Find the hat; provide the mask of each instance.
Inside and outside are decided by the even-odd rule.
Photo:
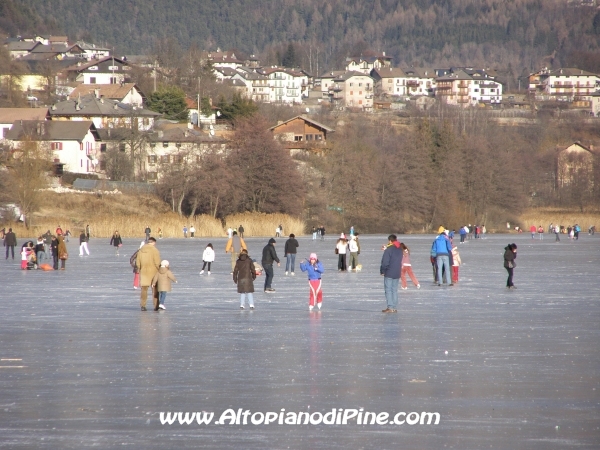
[[[160,266],[163,267],[168,267],[169,265],[169,261],[167,260],[163,260],[162,262],[161,260]]]
[[[438,229],[438,233],[440,234],[444,232],[445,230],[446,229],[442,226],[441,225]]]
[[[312,259],[317,260],[317,258],[318,260],[317,255],[316,253],[311,253],[309,257],[309,260],[314,260]]]
[[[343,233],[341,233],[340,238],[344,239],[345,238],[345,234]]]
[[[443,231],[444,234],[448,235],[448,231],[449,230],[445,229]]]
[[[276,243],[275,239],[274,238],[270,238],[268,242],[268,244],[272,244]]]

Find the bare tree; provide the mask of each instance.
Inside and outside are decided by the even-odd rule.
[[[14,150],[6,162],[7,174],[2,177],[2,190],[5,201],[17,204],[21,212],[25,217],[25,224],[28,229],[31,225],[31,215],[38,211],[42,203],[42,189],[48,185],[48,171],[52,170],[51,153],[43,144],[26,138],[22,141],[20,146]]]

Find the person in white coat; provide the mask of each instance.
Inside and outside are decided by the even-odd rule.
[[[211,273],[211,263],[214,262],[215,258],[215,253],[213,247],[211,243],[209,243],[205,249],[203,253],[203,266],[199,274],[202,275],[204,272],[207,265],[208,265],[208,269],[207,274],[210,275]]]

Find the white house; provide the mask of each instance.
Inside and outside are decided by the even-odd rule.
[[[392,58],[385,56],[385,51],[381,55],[371,56],[366,56],[346,57],[346,63],[345,72],[360,72],[370,76],[372,70],[376,70],[391,67]]]
[[[32,121],[19,121],[15,122],[5,138],[13,148],[18,148],[25,142],[37,142],[43,149],[51,152],[55,163],[63,164],[63,170],[75,173],[95,173],[99,168],[98,164],[97,145],[99,136],[95,126],[91,121],[72,122],[60,121]]]
[[[71,82],[75,81],[85,84],[119,84],[129,82],[128,72],[131,68],[127,62],[119,58],[109,57],[88,62],[81,62],[65,70],[67,80]]]
[[[297,75],[289,69],[277,67],[263,68],[259,73],[267,77],[269,89],[269,102],[274,103],[293,103],[302,104],[302,84],[305,77]]]
[[[592,94],[600,87],[600,77],[596,74],[575,68],[563,68],[552,70],[546,68],[529,76],[529,93],[539,100],[552,100],[572,101],[584,96]]]
[[[74,100],[90,94],[98,98],[102,98],[120,102],[126,104],[141,106],[143,105],[145,97],[138,87],[133,83],[125,83],[121,84],[81,84],[72,89],[67,99]]]

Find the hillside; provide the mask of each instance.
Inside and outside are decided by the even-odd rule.
[[[507,69],[509,75],[515,76],[526,70],[538,69],[541,65],[574,66],[593,71],[600,71],[600,12],[593,7],[582,7],[579,2],[530,0],[373,0],[233,0],[225,2],[220,0],[82,0],[75,2],[69,0],[2,0],[6,4],[14,3],[14,8],[29,7],[46,20],[57,23],[73,38],[83,38],[115,48],[116,52],[129,53],[151,52],[157,39],[174,38],[185,49],[193,43],[203,48],[236,48],[243,52],[261,54],[268,64],[280,62],[282,52],[290,42],[299,44],[298,62],[314,71],[339,66],[346,54],[373,51],[384,51],[395,59],[395,64],[412,64],[419,66],[435,64],[469,65]]]

